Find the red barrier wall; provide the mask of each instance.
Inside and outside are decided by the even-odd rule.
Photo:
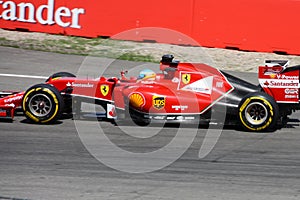
[[[300,47],[298,19],[300,15],[300,1],[296,0],[228,0],[224,1],[216,0],[175,0],[169,1],[160,0],[145,1],[137,0],[119,1],[115,0],[107,1],[75,0],[77,1],[57,0],[0,0],[0,28],[15,29],[19,28],[33,31],[90,37],[107,36],[113,36],[126,30],[145,27],[160,27],[174,30],[185,34],[191,37],[203,46],[228,48],[237,48],[243,50],[277,52],[300,55]],[[168,36],[167,32],[161,33],[157,29],[149,30],[137,29],[129,34],[118,35],[117,39],[148,40],[180,44],[194,44],[194,42],[181,38]]]

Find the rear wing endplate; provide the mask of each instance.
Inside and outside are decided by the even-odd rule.
[[[265,66],[268,67],[280,66],[284,68],[284,70],[287,66],[288,68],[289,62],[288,60],[266,60],[265,62]]]

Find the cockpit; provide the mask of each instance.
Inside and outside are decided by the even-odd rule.
[[[173,60],[174,58],[174,56],[170,54],[169,54],[162,56],[160,63],[159,68],[161,71],[161,73],[157,73],[150,69],[145,69],[141,70],[137,76],[128,78],[126,77],[127,71],[121,71],[121,77],[120,81],[123,82],[132,82],[149,81],[153,81],[161,79],[165,79],[170,80],[174,78],[175,77],[178,70],[177,68],[179,64],[179,61]]]

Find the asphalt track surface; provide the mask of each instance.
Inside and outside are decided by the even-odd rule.
[[[78,134],[73,119],[62,120],[53,125],[36,125],[30,124],[21,116],[17,116],[13,123],[0,123],[0,199],[126,199],[228,199],[232,200],[257,199],[300,199],[300,129],[299,125],[300,113],[295,113],[287,127],[271,133],[248,133],[229,128],[222,131],[220,137],[211,152],[201,160],[198,156],[199,151],[208,129],[196,129],[197,135],[187,151],[178,160],[163,168],[149,173],[129,173],[110,168],[94,158],[85,147]],[[76,73],[84,61],[85,57],[32,51],[10,48],[0,47],[1,60],[0,69],[0,74],[16,74],[40,76],[47,76],[58,71],[68,71]],[[136,140],[136,138],[124,135],[119,127],[107,122],[98,122],[112,141],[128,151],[143,153],[150,152],[167,144],[172,140],[177,127],[167,127],[159,134],[147,140]],[[23,90],[33,84],[42,82],[42,79],[8,77],[0,76],[0,90]],[[126,67],[141,65],[141,63],[118,61],[113,63],[111,67],[106,73],[110,75],[118,76],[118,66]],[[135,134],[145,134],[159,128],[153,126],[142,130],[127,126]],[[96,68],[112,61],[108,59],[100,59],[95,63],[89,63]],[[257,78],[255,74],[238,73],[238,75],[255,82]],[[149,160],[140,160],[145,164],[153,165],[160,160],[154,157]],[[124,158],[115,155],[110,158],[121,165]],[[135,169],[137,162],[126,162],[128,169]],[[81,121],[82,125],[88,127],[92,121]]]

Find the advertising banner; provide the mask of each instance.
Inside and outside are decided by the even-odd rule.
[[[297,21],[299,17],[300,1],[290,0],[230,0],[226,1],[212,0],[185,0],[161,1],[157,0],[147,1],[134,0],[126,1],[117,0],[113,1],[99,1],[79,0],[75,1],[59,0],[0,0],[0,28],[41,32],[89,37],[97,37],[101,36],[110,37],[122,32],[129,30],[147,27],[156,27],[174,30],[185,34],[192,38],[203,46],[236,49],[254,51],[261,51],[300,55],[300,43],[299,39],[300,33],[298,30]],[[189,45],[189,42],[180,40],[172,41],[165,36],[165,41],[161,38],[159,33],[149,32],[142,34],[137,32],[134,38],[123,38],[143,41],[164,42],[168,43]]]

